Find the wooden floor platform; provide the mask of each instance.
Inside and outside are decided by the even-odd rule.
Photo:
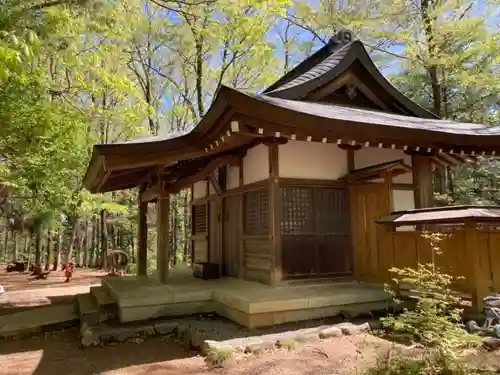
[[[320,282],[313,284],[280,286],[275,288],[257,283],[230,278],[223,278],[215,280],[203,280],[192,277],[190,269],[172,269],[169,276],[170,282],[165,285],[152,278],[130,276],[105,278],[102,283],[105,290],[118,303],[118,314],[121,322],[128,322],[168,316],[178,316],[214,312],[247,327],[260,327],[290,322],[334,316],[345,310],[355,313],[382,309],[388,306],[390,297],[381,286],[352,282]]]

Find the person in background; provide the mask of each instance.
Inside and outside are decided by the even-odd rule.
[[[73,272],[73,268],[71,263],[67,263],[65,266],[65,275],[66,279],[65,282],[69,282],[72,276]]]

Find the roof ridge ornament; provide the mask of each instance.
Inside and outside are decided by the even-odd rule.
[[[333,51],[339,48],[352,42],[354,38],[354,34],[352,30],[346,29],[341,29],[335,35],[330,38],[328,42],[328,46],[329,46],[331,51]]]

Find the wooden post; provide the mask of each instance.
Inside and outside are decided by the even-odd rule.
[[[244,225],[243,221],[244,215],[244,194],[239,194],[239,205],[238,228],[238,240],[239,238],[238,245],[239,243],[238,250],[238,278],[243,279],[244,277],[244,247],[243,238],[244,230],[243,225]],[[240,160],[239,168],[238,173],[239,171],[239,183],[238,187],[243,187],[244,183],[243,156]]]
[[[471,221],[465,221],[465,232],[466,252],[469,256],[466,260],[469,266],[470,272],[470,280],[473,287],[472,294],[472,306],[475,311],[483,311],[483,298],[487,292],[484,289],[481,280],[480,255],[477,250],[479,249],[478,243],[476,223]]]
[[[414,193],[415,208],[426,208],[434,206],[432,176],[432,170],[431,157],[422,155],[413,155],[412,158],[413,182],[415,188]]]
[[[157,266],[158,278],[161,283],[166,284],[168,279],[169,270],[170,250],[169,230],[170,224],[170,200],[169,193],[161,189],[157,202],[157,226],[156,224],[157,232]]]
[[[351,148],[346,150],[347,158],[348,171],[351,172],[354,170],[355,170],[355,155],[354,157],[355,150]]]
[[[148,230],[147,223],[147,219],[148,203],[141,200],[141,193],[138,194],[139,199],[138,206],[139,204],[138,215],[138,239],[137,262],[137,276],[147,276],[147,234]]]
[[[281,197],[279,183],[279,155],[278,151],[279,146],[277,142],[272,142],[268,144],[269,156],[269,225],[272,242],[271,250],[272,248],[272,268],[271,283],[274,287],[282,281],[281,226]]]

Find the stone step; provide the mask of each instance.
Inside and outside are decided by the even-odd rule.
[[[90,293],[85,294],[77,296],[77,304],[79,316],[82,323],[86,322],[90,324],[95,324],[100,322],[101,317],[101,313],[99,307]]]
[[[95,299],[97,303],[100,307],[106,307],[114,305],[116,305],[116,301],[110,297],[106,290],[101,286],[93,286],[90,288],[90,292]]]
[[[95,304],[99,307],[100,313],[100,322],[117,319],[118,317],[118,305],[115,300],[110,297],[105,288],[101,286],[91,287],[90,292]]]

